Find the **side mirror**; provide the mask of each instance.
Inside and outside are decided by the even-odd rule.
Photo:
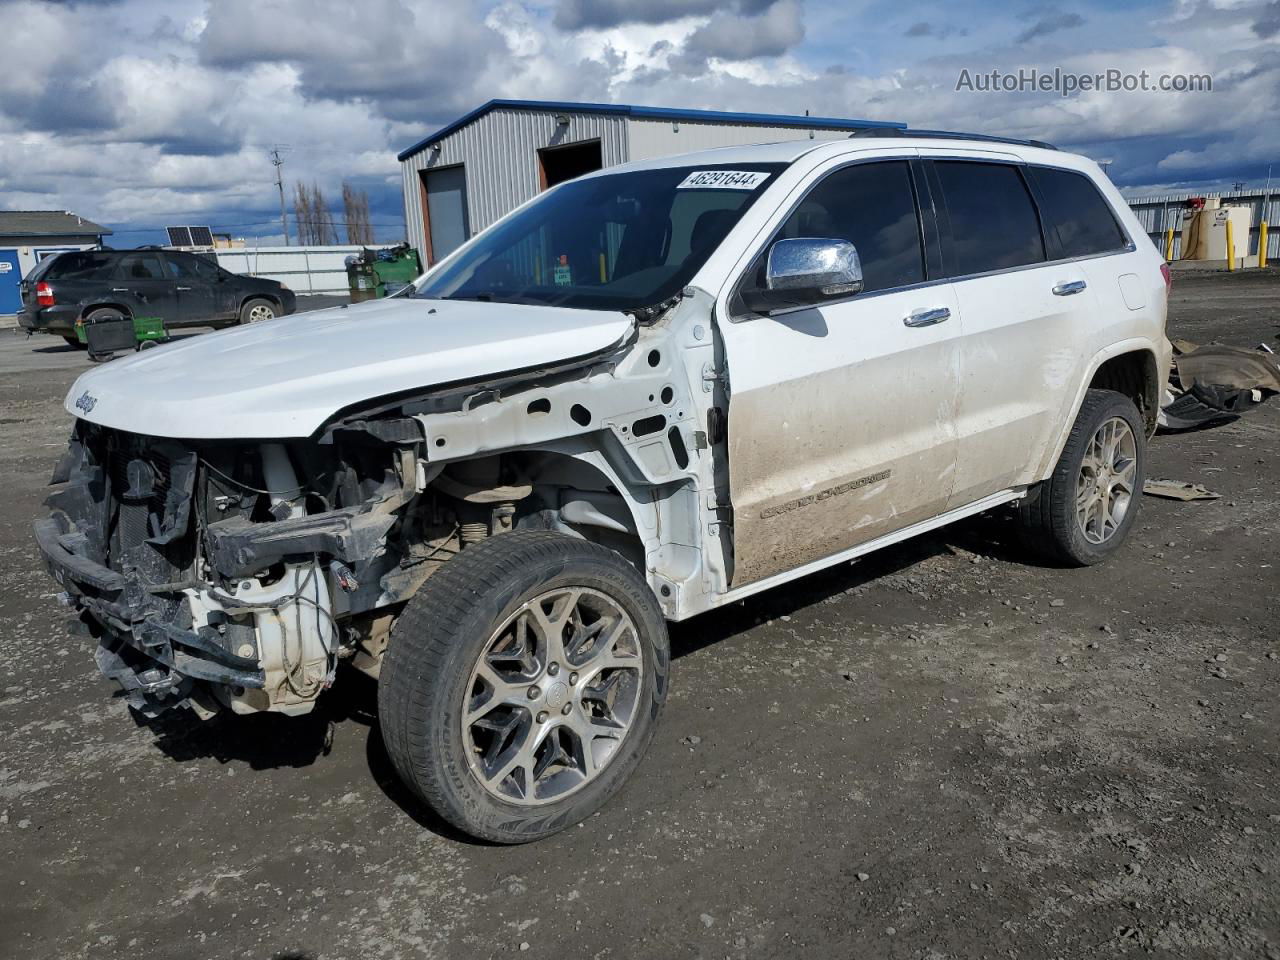
[[[770,249],[766,264],[765,288],[746,290],[742,294],[745,305],[752,311],[765,314],[783,309],[807,306],[856,294],[863,289],[863,276],[859,257],[853,244],[845,240],[814,238],[779,239]]]

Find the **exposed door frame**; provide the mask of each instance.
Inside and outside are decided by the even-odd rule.
[[[434,263],[434,257],[431,236],[430,218],[427,185],[427,176],[431,168],[426,167],[418,169],[420,199],[424,236],[424,247],[422,251],[424,266],[429,267]]]

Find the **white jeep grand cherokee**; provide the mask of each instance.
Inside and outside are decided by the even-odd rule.
[[[82,375],[65,402],[77,420],[37,537],[51,569],[98,643],[97,662],[144,715],[167,709],[308,712],[348,663],[375,676],[385,745],[404,781],[446,820],[476,836],[509,843],[540,838],[588,816],[621,787],[648,745],[668,689],[667,625],[980,511],[1013,502],[1033,541],[1064,564],[1094,564],[1115,552],[1133,524],[1169,354],[1164,334],[1168,271],[1119,194],[1091,161],[1029,142],[910,135],[734,148],[615,167],[546,191],[477,236],[394,299],[288,318],[175,343]]]

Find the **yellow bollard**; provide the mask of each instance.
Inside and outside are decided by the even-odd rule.
[[[1227,271],[1235,271],[1235,250],[1232,223],[1229,217],[1226,221],[1226,245]]]
[[[1166,231],[1165,254],[1165,260],[1172,263],[1173,255],[1174,231],[1170,226]]]
[[[1268,230],[1268,225],[1265,220],[1260,222],[1259,229],[1258,264],[1258,268],[1265,268],[1267,264]]]

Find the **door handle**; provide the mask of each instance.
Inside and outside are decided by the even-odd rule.
[[[177,286],[176,289],[178,291],[189,291],[193,288],[185,286]]]
[[[1080,280],[1056,284],[1052,289],[1052,293],[1057,296],[1069,296],[1084,291],[1087,285],[1085,281]]]
[[[940,323],[950,318],[952,312],[946,307],[914,311],[902,319],[905,325],[912,328],[923,327]]]
[[[127,288],[111,288],[111,292],[116,293],[128,293],[131,291]]]

